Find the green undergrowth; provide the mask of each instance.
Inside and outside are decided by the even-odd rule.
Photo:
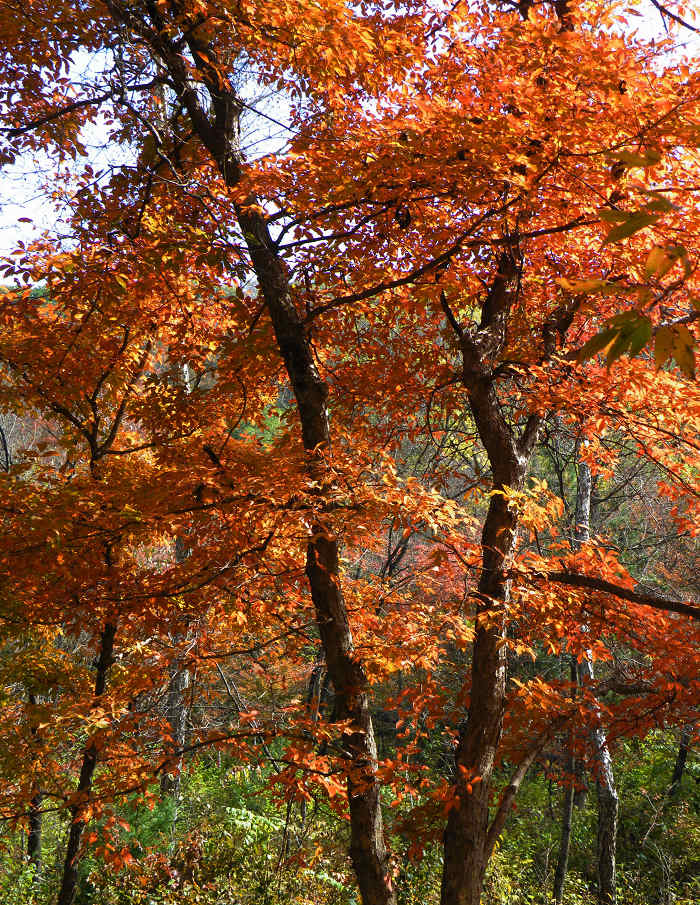
[[[190,764],[183,776],[178,804],[171,798],[156,800],[152,809],[132,800],[121,807],[118,849],[129,854],[123,867],[113,865],[89,850],[83,855],[77,905],[360,905],[347,856],[348,826],[322,799],[289,805],[273,800],[264,772],[216,760],[204,760]],[[680,788],[672,797],[667,796],[676,735],[657,732],[643,742],[627,742],[616,751],[615,768],[620,800],[618,843],[618,904],[626,905],[694,905],[700,898],[700,766],[691,756]],[[483,899],[484,905],[551,905],[553,880],[559,842],[561,791],[541,768],[528,777],[506,831],[491,860]],[[48,905],[55,900],[61,870],[66,824],[49,813],[44,819],[42,868],[38,876],[22,855],[23,834],[8,827],[0,840],[0,900],[6,905]],[[594,780],[574,813],[569,869],[565,891],[565,905],[595,904],[596,797]],[[439,845],[429,844],[420,860],[408,859],[412,839],[394,834],[391,844],[397,860],[396,882],[399,905],[438,905],[441,867]]]

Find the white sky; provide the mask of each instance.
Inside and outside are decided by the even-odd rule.
[[[12,253],[19,241],[28,242],[46,230],[54,231],[60,227],[60,210],[47,197],[42,184],[50,184],[55,169],[47,157],[34,159],[25,159],[0,171],[0,259]],[[651,3],[646,4],[646,16],[630,18],[630,22],[641,35],[657,36],[665,33],[661,16]],[[274,126],[269,122],[265,128],[259,119],[254,125],[250,124],[248,139],[254,145],[270,148],[273,143],[280,144],[281,134],[273,136]],[[700,57],[700,34],[681,29],[678,35],[679,42],[678,55]],[[92,146],[90,157],[94,167],[99,170],[99,157],[107,162],[100,127],[91,127],[85,143]],[[284,106],[277,97],[269,107],[269,99],[263,105],[275,119],[286,119]],[[686,19],[700,26],[700,0],[691,0],[698,7],[686,14]],[[95,62],[86,60],[82,67],[84,74]],[[19,218],[26,218],[32,222],[24,222]]]

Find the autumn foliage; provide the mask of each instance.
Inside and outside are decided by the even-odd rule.
[[[112,810],[131,795],[147,806],[162,776],[177,776],[183,757],[214,745],[242,764],[264,761],[275,744],[271,784],[280,797],[299,803],[321,793],[350,821],[350,854],[364,904],[394,903],[401,866],[387,841],[395,830],[409,835],[415,855],[430,840],[443,839],[442,905],[477,905],[485,870],[527,769],[564,737],[593,771],[603,745],[656,727],[691,724],[698,694],[698,606],[691,559],[698,522],[700,402],[695,375],[698,317],[700,69],[674,45],[674,29],[652,41],[634,27],[654,8],[632,2],[475,3],[213,2],[194,0],[8,3],[0,3],[3,39],[0,163],[8,165],[42,154],[52,169],[44,189],[63,214],[59,225],[7,257],[0,306],[0,405],[27,433],[1,473],[1,813],[20,823],[41,809],[67,813],[71,826],[59,903],[70,905],[79,857],[96,847],[118,869],[131,861]],[[603,527],[599,532],[543,471],[539,444],[558,431],[575,438],[574,473],[609,487],[629,460],[649,475],[657,520],[683,554],[652,575],[635,574]],[[190,676],[187,707],[233,701],[234,718],[201,723],[182,740],[166,705],[183,670]],[[372,719],[381,711],[391,717],[396,742],[390,756],[378,756]],[[440,774],[421,758],[437,732],[451,765]],[[542,666],[555,655],[582,663],[578,682]],[[242,690],[225,682],[228,669],[242,676]],[[282,123],[281,138],[255,136]]]

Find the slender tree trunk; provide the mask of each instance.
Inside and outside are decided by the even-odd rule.
[[[185,745],[188,710],[187,705],[187,693],[190,683],[190,672],[182,666],[181,658],[176,658],[170,668],[166,707],[167,719],[171,729],[170,733],[174,750],[180,752],[173,772],[165,772],[161,775],[160,788],[161,797],[173,796],[175,800],[175,807],[173,815],[173,829],[177,818],[177,807],[180,789],[180,780],[183,758],[182,751]],[[177,537],[175,543],[175,563],[183,563],[187,558],[189,552],[183,538]],[[182,637],[176,637],[175,642],[183,641]],[[187,371],[185,367],[185,380],[187,380]]]
[[[173,747],[179,753],[172,772],[165,772],[161,775],[160,788],[161,797],[173,796],[176,800],[176,807],[180,789],[180,778],[183,759],[182,752],[186,739],[187,713],[187,693],[190,683],[189,671],[176,661],[171,668],[166,707],[167,715]]]
[[[554,898],[556,905],[561,905],[563,898],[563,892],[568,866],[574,802],[574,783],[571,777],[564,790],[562,805],[561,835],[554,881]],[[573,758],[569,750],[566,761],[567,771],[573,772]]]
[[[41,805],[43,797],[41,792],[38,788],[30,802],[27,844],[27,856],[29,861],[35,868],[34,876],[37,877],[41,869],[42,863],[42,817]],[[40,740],[35,718],[30,715],[31,733],[36,745],[40,746]],[[39,701],[35,694],[29,692],[28,699],[31,708],[35,708]]]
[[[568,866],[575,796],[575,784],[572,777],[576,767],[570,743],[567,754],[566,767],[569,778],[563,794],[561,835],[554,881],[554,898],[557,905],[561,905]],[[577,472],[577,488],[575,506],[574,523],[571,534],[571,545],[574,550],[578,550],[583,542],[588,541],[590,534],[590,510],[592,481],[589,467],[583,463],[578,463]],[[574,660],[571,671],[571,678],[575,688],[578,678],[578,668]]]
[[[578,550],[583,543],[587,543],[590,539],[590,520],[592,485],[592,477],[590,469],[587,463],[579,461],[577,468],[577,488],[575,514],[575,524],[573,532],[573,550]]]
[[[27,853],[29,862],[35,867],[35,877],[39,874],[42,864],[42,819],[41,804],[43,799],[41,794],[37,794],[31,800],[30,805],[29,824],[27,842]]]
[[[613,767],[605,732],[601,727],[597,727],[591,734],[596,759],[598,804],[597,852],[598,898],[600,905],[616,905],[616,842],[619,801],[614,779]],[[580,669],[583,678],[592,684],[594,677],[594,672],[591,656],[586,656],[582,662]]]
[[[598,815],[597,849],[598,900],[601,905],[616,905],[616,842],[619,801],[615,785],[613,767],[605,732],[599,725],[591,734],[597,765]],[[592,480],[590,468],[585,462],[578,462],[578,473],[576,509],[576,522],[574,537],[576,548],[590,539],[590,515]],[[594,677],[593,659],[590,653],[586,652],[580,668],[582,678],[592,685]]]
[[[69,832],[60,890],[58,896],[57,905],[72,905],[76,891],[78,876],[78,855],[83,832],[87,822],[81,816],[82,807],[91,790],[93,778],[99,755],[99,748],[93,737],[88,743],[84,753],[74,804],[70,810],[72,820]],[[97,663],[94,696],[97,701],[105,691],[107,674],[112,661],[116,626],[109,623],[104,626],[100,641],[100,650]]]
[[[601,905],[615,905],[616,899],[616,843],[619,803],[618,795],[615,787],[612,763],[603,731],[600,731],[599,760],[600,777],[598,783],[598,823],[597,846],[598,870],[598,899]]]
[[[588,778],[586,774],[583,762],[580,758],[576,758],[574,764],[574,771],[576,778],[576,786],[574,794],[574,806],[581,810],[586,806],[588,791]]]
[[[567,781],[563,791],[562,806],[561,835],[554,880],[554,897],[556,905],[561,905],[569,858],[575,793],[575,759],[573,751],[573,740],[570,733],[568,744],[565,766]],[[572,697],[575,697],[578,674],[577,664],[574,659],[571,664]]]
[[[667,798],[672,798],[678,795],[688,756],[693,727],[689,724],[682,728],[677,755],[674,765],[671,781],[667,793]]]
[[[665,796],[655,814],[644,836],[641,841],[641,845],[644,846],[648,838],[658,823],[665,809],[679,792],[689,750],[690,741],[694,728],[691,723],[682,728],[679,741],[679,746],[670,782],[666,790]]]
[[[328,677],[324,659],[318,659],[311,670],[307,695],[307,709],[313,725],[319,721],[321,715],[324,696],[327,691]],[[300,836],[303,840],[306,823],[307,813],[307,799],[302,799],[300,806]]]

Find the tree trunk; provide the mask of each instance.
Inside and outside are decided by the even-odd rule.
[[[354,655],[353,644],[347,613],[338,578],[339,574],[337,543],[323,534],[320,526],[315,526],[313,538],[307,549],[307,571],[329,674],[334,685],[337,720],[351,719],[351,727],[342,734],[342,749],[348,753],[350,760],[347,784],[351,827],[350,853],[364,905],[388,905],[395,902],[389,859],[384,838],[379,783],[376,777],[376,746],[368,699],[366,678],[361,664]]]
[[[590,520],[592,485],[592,477],[590,469],[587,463],[579,461],[577,469],[577,488],[575,512],[575,522],[572,547],[576,550],[580,549],[581,544],[586,543],[590,540]]]
[[[61,884],[57,905],[72,905],[76,891],[78,875],[78,855],[83,832],[87,822],[81,817],[82,807],[91,790],[93,778],[99,755],[99,748],[93,737],[88,743],[84,753],[74,804],[69,808],[72,820],[68,838]],[[105,691],[107,673],[112,662],[116,626],[107,622],[101,635],[99,657],[97,663],[94,696],[97,701]]]
[[[394,905],[395,899],[389,856],[384,838],[380,788],[376,774],[377,754],[365,672],[355,653],[348,613],[342,591],[338,544],[327,525],[320,519],[311,525],[306,554],[306,571],[329,676],[334,686],[338,720],[350,720],[350,727],[342,735],[342,748],[347,754],[349,769],[347,783],[351,831],[350,853],[364,905]],[[308,472],[321,494],[329,487],[325,456],[330,452],[330,433],[326,400],[328,391],[316,368],[308,333],[294,306],[284,266],[274,249],[265,218],[251,206],[237,207],[239,224],[245,239],[297,404],[303,444],[308,456]]]
[[[329,675],[335,690],[338,718],[351,721],[341,740],[349,767],[347,785],[351,825],[351,855],[364,905],[395,905],[395,896],[383,828],[379,785],[376,774],[376,750],[365,672],[354,650],[348,615],[341,587],[338,544],[326,523],[319,517],[311,527],[306,553],[306,570]],[[316,369],[308,329],[296,310],[290,290],[287,272],[270,236],[267,222],[255,197],[236,204],[236,215],[296,400],[303,444],[308,456],[308,471],[322,495],[329,484],[325,458],[331,446],[326,402],[328,388]],[[188,30],[183,41],[198,60],[209,60],[206,66],[198,62],[201,85],[209,94],[210,108],[204,106],[188,75],[189,60],[180,44],[164,30],[160,12],[151,13],[152,23],[146,31],[143,24],[121,0],[106,0],[113,17],[150,43],[152,52],[163,64],[200,140],[213,159],[228,187],[235,188],[240,181],[243,163],[239,143],[239,118],[243,107],[233,86],[221,78],[217,69],[217,48],[201,43],[194,30]]]
[[[565,768],[567,775],[567,783],[563,791],[562,806],[562,821],[560,843],[554,880],[554,897],[556,905],[561,905],[563,898],[563,892],[568,866],[575,794],[575,760],[573,752],[573,739],[570,733],[569,737]],[[576,693],[576,687],[578,675],[577,664],[574,659],[571,664],[572,698]]]
[[[576,786],[574,794],[574,806],[580,810],[584,809],[586,805],[588,793],[588,778],[586,774],[584,764],[580,758],[576,758],[574,764],[574,771],[576,779]]]
[[[474,332],[459,327],[443,293],[442,305],[459,338],[462,355],[462,380],[479,435],[487,453],[493,476],[493,489],[482,533],[482,570],[477,591],[476,628],[472,659],[470,701],[467,720],[460,732],[455,757],[455,795],[444,834],[444,861],[440,905],[479,905],[487,863],[495,840],[489,833],[489,805],[493,770],[502,731],[506,686],[506,653],[504,645],[509,584],[506,577],[515,548],[518,524],[516,512],[509,507],[504,488],[518,490],[523,486],[540,423],[539,417],[531,415],[520,437],[505,419],[493,376],[492,366],[505,336],[505,318],[517,290],[518,270],[511,253],[501,255],[492,286],[484,302],[479,330]]]
[[[186,741],[188,710],[187,692],[190,685],[190,673],[177,658],[170,668],[170,677],[167,700],[167,715],[173,747],[176,753],[173,772],[162,772],[160,782],[160,799],[170,798],[172,805],[170,824],[170,853],[174,851],[176,843],[176,830],[178,821],[181,792],[181,774],[183,762],[183,751]]]
[[[42,861],[42,814],[41,810],[42,794],[38,794],[31,799],[30,805],[29,824],[27,843],[27,853],[29,861],[35,868],[35,877],[40,873]]]
[[[616,905],[616,843],[618,808],[619,802],[614,780],[612,761],[608,747],[605,731],[599,725],[591,734],[597,765],[598,815],[597,849],[598,900],[601,905]],[[576,509],[576,524],[574,532],[575,547],[590,539],[590,514],[592,479],[590,468],[585,462],[578,462],[578,473]],[[594,677],[594,668],[591,654],[587,651],[580,667],[581,676],[592,685]]]
[[[681,731],[678,753],[674,765],[671,781],[667,793],[667,798],[673,798],[679,792],[681,783],[685,768],[691,740],[693,727],[689,723]]]
[[[597,855],[598,899],[600,905],[616,905],[616,838],[619,801],[615,785],[613,767],[605,732],[600,726],[590,733],[596,759],[598,803]],[[595,677],[591,657],[587,655],[582,662],[580,668],[582,677],[591,685]]]
[[[171,668],[166,707],[167,711],[167,718],[171,728],[172,745],[177,753],[177,759],[172,772],[165,772],[161,775],[160,788],[161,797],[173,796],[176,800],[176,807],[180,789],[180,780],[183,757],[181,753],[184,747],[186,739],[187,713],[187,692],[190,682],[189,671],[176,661]],[[172,821],[175,822],[175,814]]]
[[[501,644],[505,628],[503,605],[507,600],[507,587],[504,579],[505,561],[512,551],[515,537],[516,517],[501,494],[492,496],[482,538],[484,550],[482,576],[478,587],[480,602],[477,608],[478,624],[473,649],[471,696],[466,727],[460,732],[456,754],[455,802],[449,813],[444,836],[444,863],[441,896],[441,905],[479,905],[487,862],[488,814],[492,775],[497,749],[501,739],[506,679],[505,647]]]
[[[160,788],[161,797],[171,796],[175,797],[175,807],[173,815],[173,830],[177,819],[177,805],[180,788],[180,778],[183,759],[182,751],[186,742],[187,712],[187,693],[190,683],[190,673],[183,666],[180,658],[176,658],[170,667],[166,708],[167,718],[171,731],[172,744],[176,752],[179,752],[173,773],[165,772],[161,775]],[[183,538],[178,536],[175,542],[175,559],[178,564],[183,563],[190,553]],[[179,635],[175,640],[176,644],[184,639]],[[187,369],[185,365],[184,373],[187,382]]]
[[[35,879],[41,871],[42,849],[42,817],[41,805],[43,798],[41,791],[37,789],[30,802],[27,844],[27,856],[29,861],[35,868],[34,875]],[[36,745],[40,746],[40,742],[36,719],[30,713],[31,734]],[[36,707],[39,701],[35,694],[29,692],[28,699],[30,708]]]
[[[619,801],[615,786],[611,760],[604,733],[598,730],[595,734],[600,736],[599,747],[599,760],[600,778],[598,782],[598,823],[597,846],[598,872],[598,899],[601,905],[615,905],[616,899],[616,841]]]
[[[574,783],[571,777],[564,790],[562,805],[562,819],[560,843],[554,880],[554,898],[556,905],[561,905],[563,898],[563,892],[568,866],[574,802]],[[569,752],[567,759],[567,771],[573,772],[573,758]]]
[[[573,810],[576,793],[573,775],[577,766],[569,743],[566,766],[569,779],[564,791],[562,806],[562,823],[560,843],[554,880],[554,898],[557,905],[561,905],[568,866],[573,815]],[[574,550],[578,550],[583,542],[588,541],[590,534],[590,515],[592,480],[589,466],[579,461],[577,469],[577,481],[574,522],[571,534],[571,545]],[[573,661],[570,677],[575,687],[578,677],[577,661]]]

